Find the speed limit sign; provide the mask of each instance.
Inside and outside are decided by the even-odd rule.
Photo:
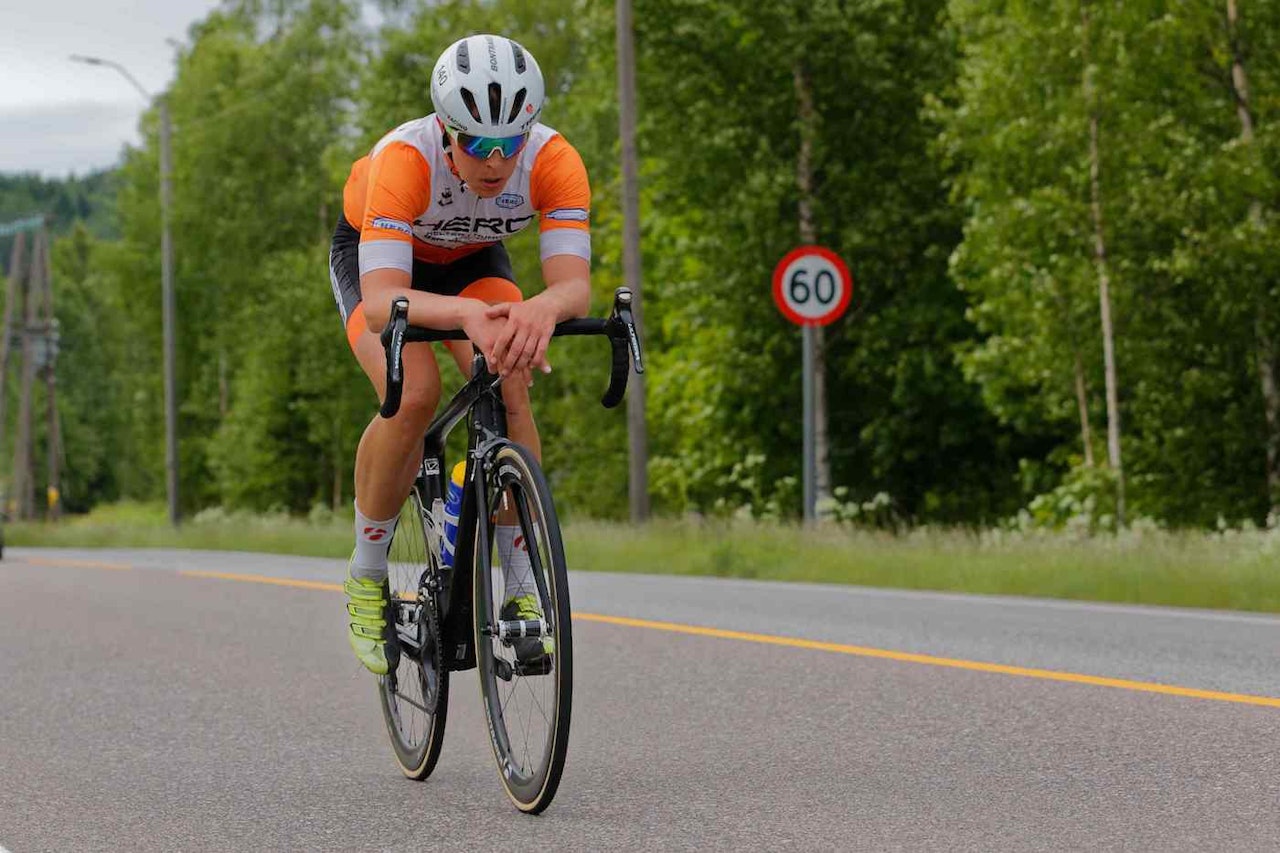
[[[827,325],[838,319],[846,310],[852,296],[853,282],[847,266],[839,256],[825,248],[810,245],[799,247],[787,254],[775,268],[773,278],[773,297],[781,313],[791,321],[802,326]]]

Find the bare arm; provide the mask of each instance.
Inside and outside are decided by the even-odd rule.
[[[388,321],[392,302],[398,295],[409,299],[409,321],[412,325],[445,329],[464,328],[466,321],[474,316],[478,308],[484,307],[472,300],[411,290],[411,277],[409,273],[393,268],[374,269],[360,277],[361,291],[367,324],[374,333],[381,331]]]
[[[412,290],[410,273],[391,268],[382,268],[368,272],[360,278],[367,325],[375,333],[381,332],[389,320],[391,305],[395,297],[404,296],[409,300],[408,320],[411,325],[442,329],[462,329],[486,356],[493,349],[494,341],[504,325],[504,321],[486,316],[484,303],[474,299],[435,294]],[[490,370],[497,370],[497,363],[490,358]]]
[[[541,301],[548,302],[556,307],[556,322],[587,316],[590,306],[590,265],[585,259],[572,255],[554,255],[542,262],[542,273],[547,289],[532,298],[528,302]]]

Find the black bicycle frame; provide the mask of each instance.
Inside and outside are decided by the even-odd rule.
[[[453,672],[476,667],[473,619],[474,596],[473,571],[491,571],[489,548],[482,550],[482,566],[474,567],[475,542],[489,543],[488,474],[482,462],[494,445],[507,439],[506,413],[500,390],[501,378],[490,372],[481,352],[473,352],[471,377],[431,422],[425,434],[420,472],[424,482],[423,507],[431,512],[435,499],[444,497],[444,448],[449,433],[467,415],[468,443],[462,502],[457,529],[453,567],[446,575],[441,618],[441,636],[447,668]],[[631,310],[632,294],[625,288],[618,288],[610,318],[571,320],[557,325],[554,335],[605,335],[613,348],[610,382],[601,402],[606,408],[614,408],[624,396],[630,366],[639,374],[644,370],[639,339]],[[466,340],[461,330],[432,330],[407,325],[408,301],[402,296],[393,301],[390,320],[380,336],[387,353],[387,390],[381,410],[383,418],[393,417],[399,409],[404,381],[402,350],[405,343],[423,341]]]
[[[453,671],[474,668],[476,664],[472,624],[473,598],[472,570],[476,541],[487,542],[487,508],[484,504],[487,484],[480,448],[493,440],[506,437],[506,416],[499,389],[500,379],[488,371],[483,356],[476,352],[472,361],[472,377],[433,421],[424,438],[424,460],[437,459],[436,470],[444,472],[443,455],[448,433],[467,415],[468,441],[462,503],[457,527],[453,566],[442,607],[441,638],[448,668]]]

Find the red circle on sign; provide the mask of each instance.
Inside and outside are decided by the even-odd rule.
[[[775,268],[773,276],[773,297],[781,313],[792,322],[802,326],[811,325],[829,325],[845,313],[852,296],[853,281],[848,267],[840,257],[829,249],[813,245],[804,245],[796,248],[783,257]],[[822,308],[822,299],[816,300],[821,312],[802,312],[805,303],[798,303],[788,298],[787,281],[789,271],[794,270],[791,274],[793,278],[800,272],[806,271],[804,263],[809,262],[824,271],[834,270],[833,274],[841,286],[838,298],[833,299],[830,308]],[[807,283],[802,283],[804,293],[817,295],[816,281],[812,287]]]

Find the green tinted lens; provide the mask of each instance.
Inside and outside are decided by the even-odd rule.
[[[459,146],[468,154],[485,160],[497,151],[503,158],[509,158],[515,156],[523,147],[528,138],[528,133],[516,137],[496,138],[475,136],[459,133],[456,138]]]

